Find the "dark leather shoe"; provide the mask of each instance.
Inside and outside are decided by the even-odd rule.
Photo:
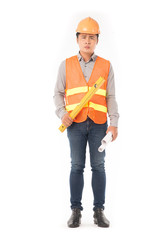
[[[103,209],[102,208],[98,208],[96,209],[95,209],[93,217],[94,217],[94,223],[96,224],[100,227],[107,227],[105,228],[109,227],[110,223],[105,216],[103,212]]]
[[[81,210],[77,208],[73,208],[75,209],[72,209],[72,214],[70,218],[67,223],[68,225],[68,227],[73,228],[79,227],[81,223],[81,219],[82,215],[81,214]]]

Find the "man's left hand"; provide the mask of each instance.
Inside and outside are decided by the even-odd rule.
[[[118,134],[118,127],[110,126],[109,126],[106,132],[106,135],[109,131],[112,132],[112,141],[113,141],[117,138]]]

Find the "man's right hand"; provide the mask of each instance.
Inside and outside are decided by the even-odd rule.
[[[62,123],[67,127],[68,127],[72,124],[73,120],[69,115],[69,113],[66,113],[62,118]]]

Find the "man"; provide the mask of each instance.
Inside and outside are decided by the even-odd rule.
[[[60,66],[57,81],[55,88],[54,99],[56,107],[56,113],[63,123],[67,128],[67,135],[70,143],[71,159],[70,185],[71,203],[72,214],[68,222],[68,227],[79,227],[81,222],[81,212],[83,209],[81,201],[84,183],[83,174],[85,166],[85,162],[86,146],[88,141],[90,154],[90,161],[92,172],[92,187],[94,199],[94,222],[100,227],[109,227],[109,222],[106,218],[103,212],[104,208],[105,199],[106,177],[104,164],[105,152],[98,152],[98,148],[101,144],[101,141],[108,131],[111,131],[113,136],[113,141],[117,138],[118,132],[118,119],[119,117],[117,105],[115,98],[115,94],[114,75],[112,67],[109,61],[99,57],[94,52],[99,40],[99,36],[100,32],[98,23],[92,18],[88,17],[80,21],[76,30],[77,42],[79,46],[79,54],[63,61]],[[100,76],[104,77],[105,81],[104,83],[88,103],[81,111],[73,121],[69,114],[81,100]],[[110,126],[107,125],[107,112],[110,119]]]

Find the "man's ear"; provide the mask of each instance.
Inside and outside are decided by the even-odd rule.
[[[98,44],[99,40],[97,37],[97,43],[95,44]]]
[[[78,43],[78,37],[76,37],[77,45]]]

